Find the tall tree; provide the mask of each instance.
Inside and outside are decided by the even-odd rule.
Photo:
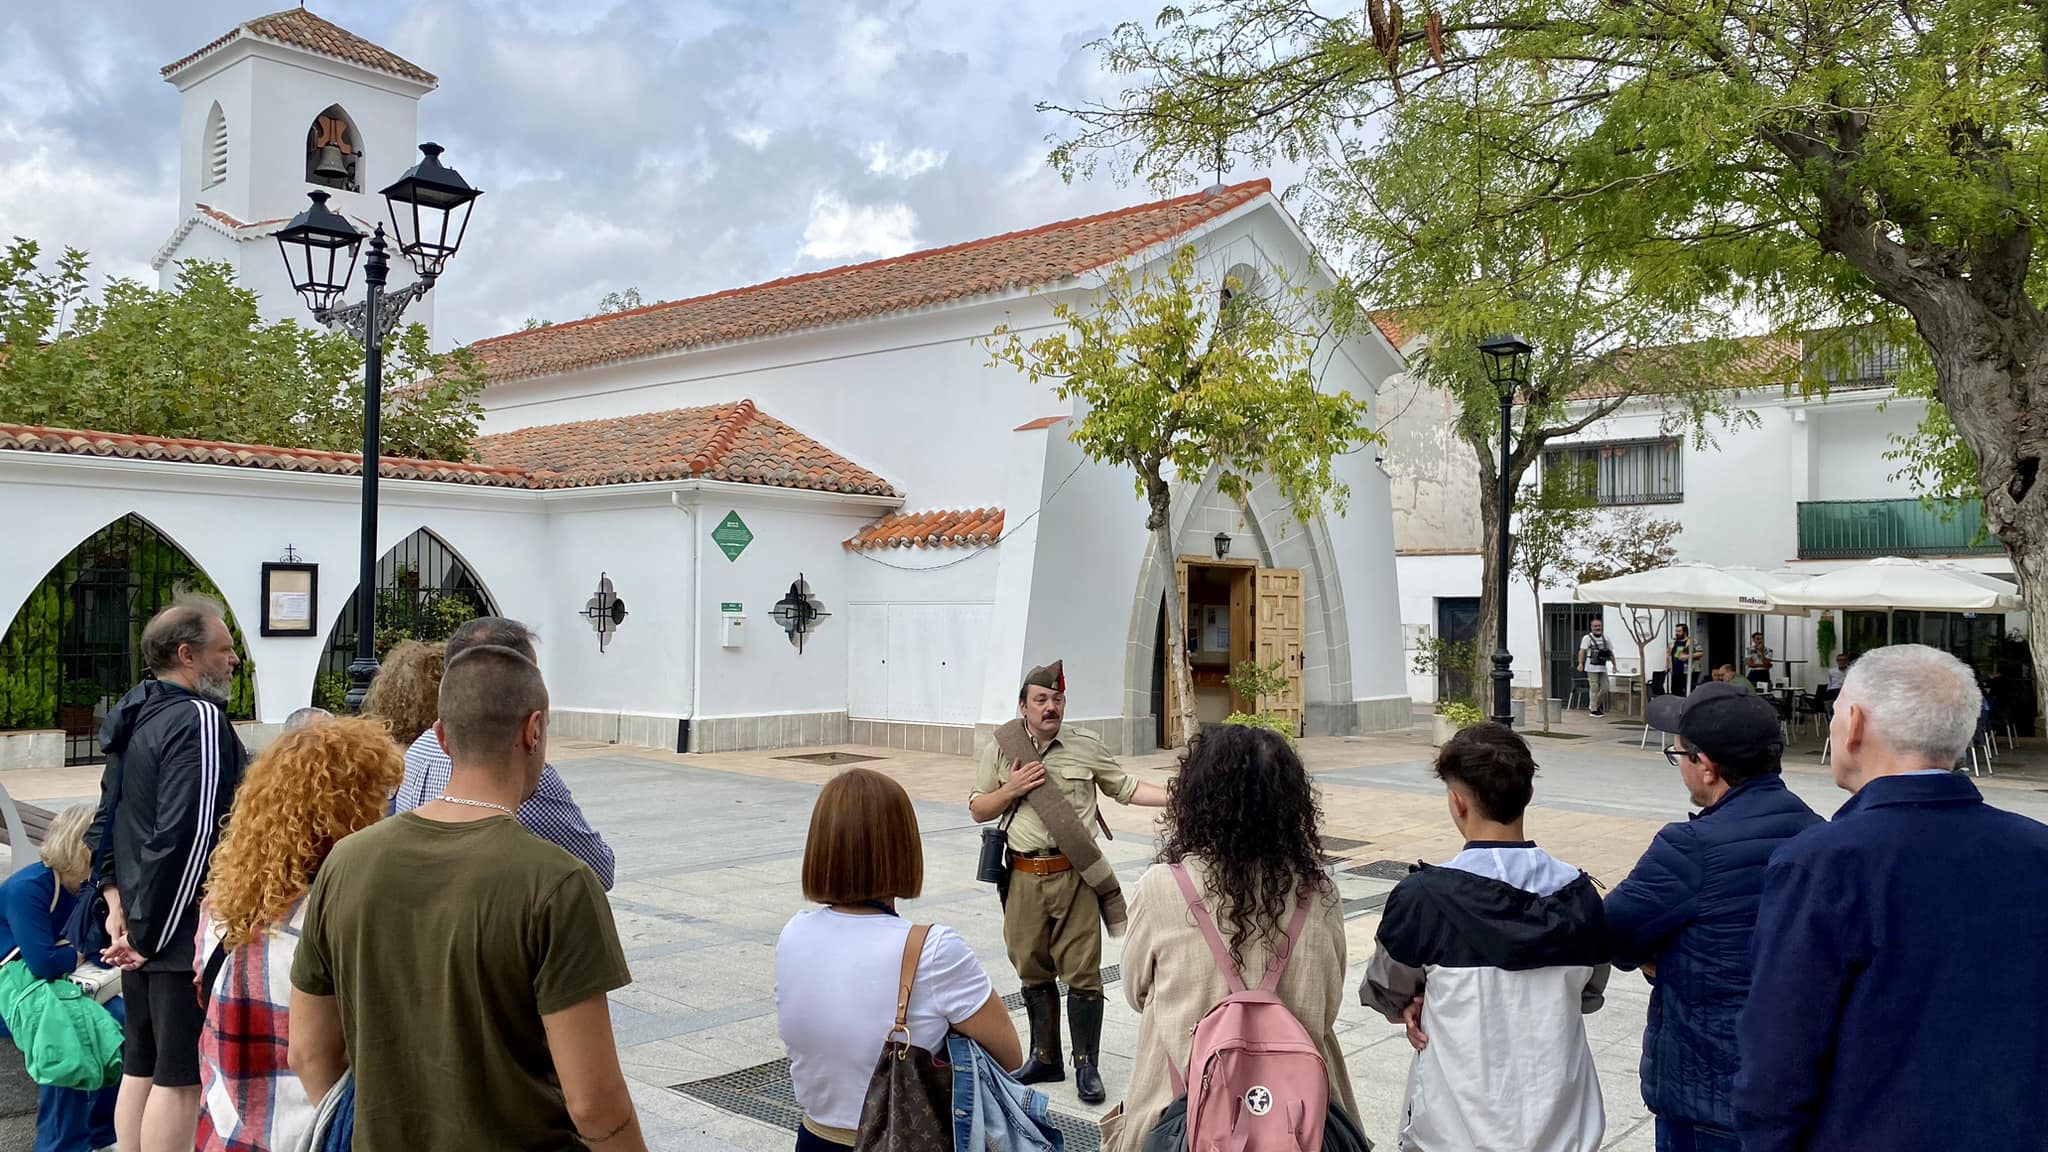
[[[1572,257],[1591,253],[1621,269],[1692,278],[1726,275],[1736,296],[1797,331],[1819,324],[1909,323],[1926,345],[1936,397],[1973,460],[1987,524],[2010,553],[2028,604],[2037,690],[2048,696],[2048,494],[2040,471],[2048,442],[2048,274],[2033,258],[2048,218],[2048,12],[2039,0],[1898,0],[1750,0],[1738,6],[1661,0],[1446,0],[1408,18],[1396,0],[1367,0],[1365,17],[1320,15],[1308,0],[1268,0],[1163,12],[1157,32],[1126,24],[1104,43],[1111,67],[1136,79],[1117,105],[1083,110],[1080,130],[1055,156],[1070,161],[1106,148],[1147,174],[1209,164],[1221,137],[1242,156],[1371,157],[1387,152],[1379,132],[1408,118],[1406,103],[1477,84],[1516,92],[1495,109],[1528,174],[1490,215],[1555,214],[1575,220]]]
[[[264,323],[254,293],[235,283],[230,269],[222,264],[195,262],[182,265],[175,290],[157,290],[123,278],[110,281],[98,302],[87,298],[88,262],[84,253],[69,250],[47,270],[40,268],[36,243],[18,238],[0,255],[0,421],[349,452],[361,450],[363,349],[346,335],[315,331],[291,321]],[[467,348],[435,356],[424,328],[414,323],[393,334],[387,345],[382,437],[386,453],[436,459],[468,459],[481,414],[482,369]]]
[[[1550,731],[1548,702],[1550,698],[1549,665],[1541,640],[1543,629],[1543,590],[1551,577],[1576,572],[1576,561],[1584,555],[1598,505],[1591,486],[1592,477],[1571,467],[1544,468],[1539,484],[1521,494],[1511,563],[1514,573],[1529,584],[1538,628],[1538,702],[1544,732]]]
[[[1601,519],[1588,539],[1575,578],[1579,584],[1657,569],[1675,563],[1678,557],[1675,541],[1683,529],[1677,521],[1653,516],[1639,508],[1629,508]],[[1638,651],[1638,668],[1647,686],[1649,648],[1659,640],[1664,623],[1674,614],[1668,611],[1644,612],[1630,610],[1624,617],[1624,626],[1634,640]]]
[[[1162,272],[1136,275],[1126,268],[1113,272],[1090,301],[1053,306],[1059,327],[1033,339],[999,326],[988,343],[995,361],[1024,371],[1034,382],[1051,381],[1061,398],[1079,400],[1083,411],[1070,436],[1091,460],[1132,468],[1157,556],[1172,562],[1171,499],[1176,481],[1187,494],[1214,470],[1219,490],[1241,499],[1261,474],[1278,484],[1302,522],[1343,507],[1349,490],[1333,473],[1336,456],[1376,437],[1365,425],[1366,405],[1346,392],[1323,392],[1314,373],[1316,318],[1312,303],[1299,292],[1254,292],[1252,286],[1200,272],[1196,247],[1179,248]],[[1178,687],[1180,732],[1196,732],[1191,679],[1184,646],[1185,614],[1171,573],[1164,593],[1166,664]]]

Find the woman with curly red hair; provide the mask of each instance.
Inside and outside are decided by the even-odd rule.
[[[386,724],[368,718],[319,718],[301,728],[285,732],[254,761],[234,799],[227,829],[213,856],[197,952],[203,979],[218,954],[217,970],[202,990],[210,996],[200,1043],[203,1107],[197,1145],[204,1152],[232,1149],[289,1149],[313,1123],[316,1107],[286,1063],[292,961],[300,939],[306,895],[321,864],[339,840],[380,820],[403,774],[403,760]]]

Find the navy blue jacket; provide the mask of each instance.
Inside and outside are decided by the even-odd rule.
[[[2041,1148],[2048,1128],[2048,826],[1986,805],[1969,778],[1946,773],[1874,778],[1842,807],[1831,823],[1811,829],[1780,849],[1767,868],[1757,927],[1753,988],[1737,1023],[1741,1063],[1735,1083],[1738,1129],[1745,1152],[1852,1149],[1862,1152],[1950,1149],[1984,1152]]]
[[[1664,826],[1628,877],[1611,891],[1604,905],[1613,963],[1625,969],[1656,962],[1641,1064],[1644,1104],[1659,1118],[1734,1130],[1733,1080],[1736,1068],[1735,1018],[1749,990],[1751,942],[1766,863],[1779,846],[1822,820],[1774,774],[1746,780],[1688,821]]]
[[[58,891],[55,874],[39,860],[0,883],[0,957],[18,947],[31,974],[38,980],[52,980],[71,975],[78,963],[78,952],[60,940],[64,925],[76,904],[77,895]],[[57,896],[53,913],[51,897]]]

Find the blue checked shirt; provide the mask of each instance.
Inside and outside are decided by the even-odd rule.
[[[519,807],[517,817],[531,832],[557,845],[588,864],[607,891],[613,887],[615,862],[613,850],[589,824],[553,765],[546,765],[535,793]],[[405,776],[395,799],[394,812],[407,812],[443,795],[451,777],[452,763],[431,727],[405,751]]]

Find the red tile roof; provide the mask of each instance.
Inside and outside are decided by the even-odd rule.
[[[160,69],[166,79],[191,63],[222,48],[244,34],[377,70],[432,87],[438,83],[437,77],[418,66],[302,8],[292,8],[248,20],[202,48]]]
[[[1064,415],[1056,415],[1033,420],[1017,427],[1014,431],[1028,431],[1045,429],[1070,418]]]
[[[493,382],[561,372],[723,342],[761,337],[1003,291],[1052,283],[1104,266],[1188,231],[1270,192],[1270,182],[1262,179],[1206,192],[893,258],[794,276],[753,286],[489,338],[472,345]]]
[[[0,450],[55,453],[139,460],[160,460],[339,475],[361,475],[361,455],[300,448],[286,448],[183,438],[145,436],[0,423]],[[380,462],[380,476],[388,479],[425,480],[502,487],[528,487],[528,477],[522,470],[462,462],[433,461],[386,456]]]
[[[1723,370],[1724,386],[1740,388],[1787,385],[1798,381],[1802,368],[1802,345],[1798,337],[1771,335],[1737,337],[1740,349],[1726,364]],[[1640,390],[1653,393],[1660,389],[1620,383],[1613,376],[1627,374],[1632,358],[1653,355],[1688,346],[1681,343],[1628,350],[1617,354],[1590,381],[1573,394],[1573,400],[1601,400]],[[1671,387],[1690,389],[1698,386],[1691,382],[1676,382]],[[1878,386],[1889,386],[1886,380]]]
[[[737,403],[536,427],[479,438],[475,446],[484,463],[528,473],[533,488],[555,488],[696,478],[812,490],[895,496],[887,481],[830,450],[786,424],[758,411],[750,399]]]
[[[896,495],[887,482],[755,408],[750,400],[735,404],[536,427],[477,439],[480,462],[448,462],[385,456],[381,463],[381,477],[527,489],[555,489],[648,481],[699,478],[767,486],[877,495]],[[138,460],[158,460],[337,475],[361,475],[360,454],[0,423],[0,451],[42,452]]]
[[[997,507],[965,510],[945,510],[891,514],[869,524],[843,544],[850,551],[911,547],[967,547],[993,544],[1002,537],[1005,512]]]
[[[1408,322],[1408,316],[1401,310],[1381,309],[1369,312],[1369,318],[1388,342],[1398,351],[1417,334],[1417,330]]]

